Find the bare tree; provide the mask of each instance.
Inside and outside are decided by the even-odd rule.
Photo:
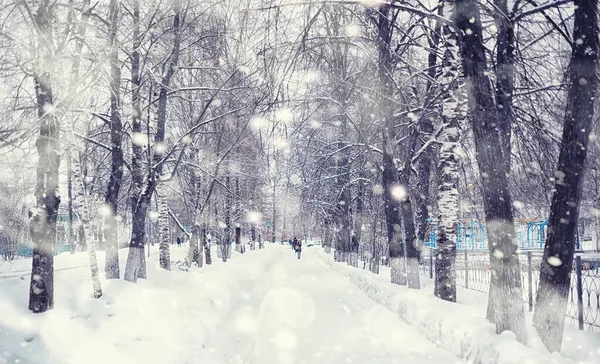
[[[60,164],[59,147],[58,143],[59,137],[60,123],[54,112],[54,96],[52,86],[52,18],[53,6],[49,0],[43,0],[39,4],[33,16],[36,32],[36,44],[40,55],[36,61],[34,79],[36,98],[36,108],[40,126],[39,133],[36,143],[39,159],[36,173],[37,177],[35,196],[36,196],[36,206],[30,210],[30,232],[34,245],[29,300],[29,309],[35,313],[44,312],[54,307],[54,250],[56,239],[56,225],[58,210],[61,200],[58,189],[58,173]]]
[[[533,324],[549,351],[560,351],[564,327],[563,314],[566,310],[569,293],[573,259],[576,242],[576,235],[582,192],[584,169],[587,153],[591,122],[594,116],[594,103],[598,82],[598,62],[600,47],[598,41],[598,0],[576,0],[575,7],[572,53],[567,73],[567,77],[569,89],[558,162],[555,174],[556,178],[550,213],[548,231],[540,273],[540,285],[538,290]]]
[[[517,251],[511,195],[509,189],[507,173],[504,167],[506,163],[502,154],[496,153],[502,146],[499,130],[502,121],[498,117],[494,95],[487,71],[488,70],[483,38],[479,6],[475,0],[457,0],[453,21],[459,32],[459,41],[461,52],[463,69],[466,80],[470,85],[468,92],[470,119],[473,130],[478,164],[483,187],[483,197],[490,253],[490,259],[493,271],[492,278],[496,283],[495,295],[489,299],[496,301],[496,331],[500,333],[506,330],[514,331],[519,341],[524,343],[527,339],[522,300],[522,292],[519,261]]]

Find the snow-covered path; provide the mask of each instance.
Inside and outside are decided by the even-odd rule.
[[[62,364],[99,363],[193,364],[198,363],[225,364],[298,364],[325,363],[330,364],[367,363],[460,363],[457,358],[428,341],[415,329],[397,318],[395,314],[370,299],[343,275],[332,270],[323,260],[317,247],[304,249],[301,261],[296,259],[291,249],[269,244],[266,250],[252,251],[242,255],[235,254],[230,262],[215,261],[212,265],[184,272],[177,270],[169,272],[159,269],[156,252],[149,258],[148,279],[134,284],[120,280],[102,281],[104,294],[98,301],[90,297],[91,289],[89,268],[69,266],[86,258],[85,253],[61,256],[58,260],[55,282],[56,296],[55,309],[42,315],[33,315],[27,311],[28,278],[20,276],[0,279],[0,363]],[[172,247],[173,260],[182,259],[188,250],[184,247]],[[99,251],[99,260],[102,267],[104,255]],[[25,267],[27,261],[17,262]]]
[[[233,302],[231,314],[213,336],[205,343],[204,348],[210,355],[209,362],[220,363],[307,363],[460,363],[458,359],[429,342],[413,328],[396,318],[394,314],[372,301],[356,288],[345,278],[329,269],[316,255],[313,249],[306,249],[301,260],[297,260],[289,248],[273,247],[262,254],[256,263],[259,269],[250,274],[241,269],[237,278],[245,282],[241,286],[249,288],[242,295],[242,302]]]

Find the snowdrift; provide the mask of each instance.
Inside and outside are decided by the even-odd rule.
[[[347,277],[373,300],[394,312],[403,320],[418,329],[430,341],[472,364],[529,364],[564,363],[568,361],[559,354],[527,347],[517,342],[513,334],[508,331],[498,336],[495,332],[495,327],[483,318],[475,315],[470,307],[456,303],[443,302],[422,291],[412,290],[385,282],[370,272],[361,270],[335,262],[332,257],[320,251],[319,255],[331,268]]]

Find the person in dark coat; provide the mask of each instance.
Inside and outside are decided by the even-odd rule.
[[[180,247],[181,245],[181,238],[178,236],[176,241],[178,246]]]
[[[298,243],[298,239],[295,237],[294,236],[292,243],[292,247],[294,251],[296,251],[296,247]]]
[[[296,245],[296,251],[297,259],[300,259],[302,246],[302,242],[299,240]]]

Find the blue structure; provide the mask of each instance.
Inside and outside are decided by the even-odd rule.
[[[484,223],[474,218],[467,222],[460,221],[457,228],[457,250],[488,250],[487,233],[486,228]],[[543,249],[547,224],[545,219],[540,221],[530,222],[526,223],[524,234],[520,230],[518,224],[516,231],[518,244],[520,249]],[[428,219],[428,223],[424,246],[433,248],[437,248],[437,225]]]

